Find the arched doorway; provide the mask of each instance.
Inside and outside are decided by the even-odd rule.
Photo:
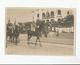
[[[61,10],[58,10],[58,15],[61,15]]]
[[[54,18],[54,11],[51,11],[51,18]]]
[[[45,13],[42,13],[42,19],[45,19]]]

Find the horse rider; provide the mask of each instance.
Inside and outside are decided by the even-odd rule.
[[[7,38],[9,36],[11,40],[11,34],[12,28],[12,24],[9,19],[7,26]]]
[[[36,30],[36,35],[37,37],[35,45],[37,44],[38,41],[41,47],[42,46],[41,43],[40,39],[41,33],[41,29],[39,24],[38,26],[37,24],[36,28],[35,32]]]
[[[11,29],[12,25],[12,24],[9,19],[7,26],[7,30],[10,29]]]
[[[19,28],[18,23],[17,25],[15,20],[13,27],[13,42],[15,42],[17,46],[17,44],[18,40],[17,40],[19,36]]]

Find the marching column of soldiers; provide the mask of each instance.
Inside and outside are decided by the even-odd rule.
[[[8,38],[11,42],[15,42],[17,44],[18,43],[17,39],[18,41],[19,35],[21,32],[21,30],[22,32],[24,28],[26,30],[22,33],[28,32],[27,31],[31,30],[31,25],[35,26],[34,27],[34,28],[39,25],[43,28],[41,29],[42,31],[41,30],[41,35],[42,37],[42,33],[46,38],[48,34],[48,33],[53,31],[54,32],[58,33],[55,35],[58,36],[59,36],[59,28],[62,27],[70,27],[74,26],[74,15],[72,14],[70,15],[68,10],[67,15],[68,16],[63,17],[65,18],[59,19],[56,21],[53,19],[49,20],[51,21],[48,20],[50,15],[49,14],[47,11],[47,18],[46,22],[43,20],[36,20],[36,22],[35,24],[32,20],[32,22],[27,22],[26,25],[25,23],[23,27],[23,25],[21,26],[20,24],[16,24],[17,22],[16,20],[13,25],[10,21],[9,19],[8,22],[6,31],[7,33],[6,32],[7,40]],[[42,16],[43,14],[43,18],[45,18],[45,14],[43,12]],[[51,16],[54,17],[54,13],[52,12]],[[58,11],[58,14],[61,15],[61,13],[62,12]],[[37,16],[39,17],[39,13]],[[54,30],[51,29],[54,28]],[[22,24],[23,24],[23,23],[22,22]],[[29,24],[29,25],[28,26],[28,24]],[[42,25],[40,25],[40,24],[41,24]],[[21,29],[20,30],[20,28],[21,28]],[[34,29],[34,31],[35,31],[35,30]]]

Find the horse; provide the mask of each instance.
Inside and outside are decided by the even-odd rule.
[[[6,40],[10,39],[9,40],[9,42],[13,43],[12,42],[12,24],[10,25],[7,24],[6,31]],[[6,43],[6,47],[7,49],[7,45]]]
[[[28,30],[27,32],[28,36],[28,40],[27,38],[28,42],[28,45],[30,40],[34,35],[36,38],[36,40],[35,45],[36,47],[38,40],[39,42],[40,48],[42,45],[40,40],[42,29],[41,25],[37,25],[39,26],[35,27],[35,31]]]
[[[7,24],[7,28],[6,31],[7,29],[6,34],[6,39],[8,39],[9,37],[9,41],[12,42],[12,25],[8,26]]]
[[[14,25],[14,27],[12,29],[12,38],[13,44],[14,42],[17,46],[19,35],[20,33],[18,32],[20,32],[19,27],[18,25]]]

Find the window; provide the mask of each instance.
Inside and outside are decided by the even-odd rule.
[[[61,15],[61,10],[58,10],[58,15]]]
[[[45,13],[42,13],[42,18],[45,18]]]
[[[51,11],[51,17],[54,17],[54,11]]]
[[[46,12],[46,17],[49,18],[50,17],[49,12]]]
[[[69,11],[67,11],[67,15],[69,15]]]

